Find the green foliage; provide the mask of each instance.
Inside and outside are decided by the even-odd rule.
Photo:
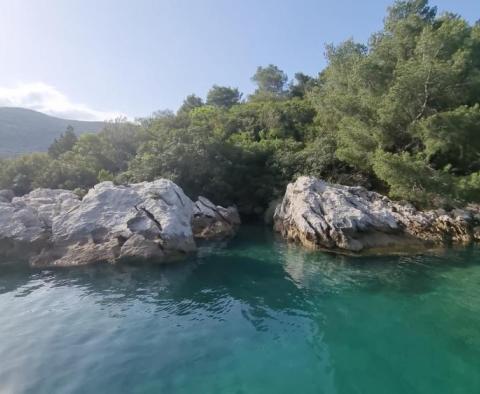
[[[102,167],[102,169],[106,169],[113,173],[117,173],[126,170],[128,166],[128,162],[134,158],[140,143],[142,129],[136,124],[129,122],[125,119],[120,118],[114,121],[106,123],[104,129],[98,134],[102,142],[103,151],[105,156],[107,156],[112,168]]]
[[[139,126],[128,122],[124,119],[119,119],[113,122],[106,123],[104,128],[99,134],[84,134],[77,138],[71,129],[66,131],[61,138],[57,139],[50,148],[48,155],[36,153],[8,160],[0,167],[0,188],[11,188],[18,194],[23,194],[37,187],[72,189],[78,188],[87,189],[100,181],[114,179],[114,175],[127,169],[129,162],[135,157],[141,135]]]
[[[229,108],[236,104],[240,102],[242,95],[237,88],[226,87],[222,86],[214,85],[210,90],[207,95],[207,105],[210,105],[225,108]]]
[[[392,7],[389,7],[388,12],[388,16],[386,20],[386,30],[392,30],[398,24],[407,20],[413,16],[420,18],[425,21],[433,21],[436,15],[437,10],[436,7],[428,7],[428,0],[397,0]]]
[[[52,160],[44,167],[43,171],[36,179],[36,187],[41,187],[66,189],[70,189],[80,188],[87,189],[98,182],[95,170],[86,165],[84,161],[79,161],[77,156],[71,152],[67,152],[60,159]]]
[[[480,172],[475,172],[470,175],[458,178],[457,183],[458,197],[465,201],[478,201],[480,193]]]
[[[259,66],[256,71],[256,72],[252,78],[252,81],[257,84],[258,87],[255,93],[260,96],[262,95],[271,96],[281,96],[284,92],[285,85],[288,79],[287,75],[281,70],[276,66],[271,64],[266,67]]]
[[[17,194],[21,195],[28,192],[34,188],[43,186],[41,180],[44,174],[45,169],[50,165],[51,159],[47,154],[41,153],[35,153],[33,154],[20,156],[14,159],[6,160],[2,163],[0,174],[0,189],[5,188],[11,189]]]
[[[302,100],[298,98],[293,98],[289,100],[255,100],[232,108],[228,113],[226,117],[225,132],[228,135],[236,134],[240,132],[248,134],[252,141],[259,141],[260,139],[283,138],[292,138],[298,141],[305,139],[312,133],[312,123],[315,116],[315,110],[308,100]]]
[[[210,107],[202,107],[191,111],[188,116],[188,126],[173,127],[165,122],[164,117],[152,122],[149,127],[150,139],[141,146],[136,156],[130,163],[127,173],[121,176],[123,180],[135,181],[150,180],[160,176],[168,178],[182,185],[187,193],[194,195],[203,194],[212,194],[212,189],[227,187],[223,180],[229,170],[229,163],[225,156],[225,152],[228,147],[223,145],[216,136],[213,118],[214,109]]]
[[[104,169],[103,169],[101,170],[100,170],[97,176],[98,181],[101,182],[110,181],[114,181],[115,178],[113,174],[108,171]]]
[[[479,200],[480,196],[473,193],[476,178],[472,175],[480,170],[479,106],[480,38],[478,26],[471,26],[457,15],[447,13],[439,17],[426,0],[396,1],[389,10],[383,31],[373,35],[367,47],[349,40],[337,46],[329,45],[326,52],[329,65],[321,74],[317,85],[310,94],[310,100],[316,105],[319,128],[336,134],[336,157],[369,178],[372,184],[382,190],[386,187],[393,197],[402,198],[425,205],[448,199],[452,203]]]
[[[46,151],[54,139],[59,137],[66,130],[68,126],[72,126],[78,135],[88,132],[93,133],[99,132],[104,126],[104,122],[81,121],[62,119],[51,116],[32,110],[24,108],[0,107],[0,157],[20,155],[38,151]]]
[[[440,171],[436,171],[430,167],[420,155],[413,155],[407,152],[397,154],[385,152],[379,149],[375,153],[372,162],[376,175],[390,187],[390,195],[395,198],[405,199],[410,201],[414,201],[424,206],[431,205],[432,201],[442,196],[446,198],[452,197],[452,191],[451,178],[448,173]]]
[[[368,171],[371,166],[372,162],[371,158],[379,144],[379,132],[368,124],[354,117],[344,117],[339,124],[339,129],[337,133],[337,146],[336,154],[339,159],[361,170]]]
[[[480,108],[479,103],[472,107],[461,106],[451,111],[444,111],[424,119],[418,124],[418,134],[425,147],[425,152],[428,157],[428,161],[437,168],[451,167],[451,171],[457,174],[467,174],[471,172],[480,170]]]
[[[312,88],[316,86],[316,79],[300,72],[299,72],[294,75],[294,80],[290,82],[289,87],[289,96],[294,97],[304,98],[308,91],[312,90]]]
[[[78,140],[76,135],[72,126],[68,126],[66,131],[58,138],[57,137],[48,149],[48,154],[54,158],[58,158],[62,154],[66,152],[71,151]]]
[[[178,112],[181,113],[187,113],[192,110],[201,106],[204,105],[203,100],[199,97],[193,94],[187,96],[183,102],[182,106],[180,107]]]
[[[299,175],[309,174],[334,182],[363,185],[424,206],[461,204],[480,199],[480,24],[472,26],[458,16],[447,13],[439,16],[426,0],[395,1],[389,10],[383,29],[372,36],[367,45],[348,40],[340,44],[326,46],[327,67],[315,78],[298,72],[289,84],[286,74],[276,66],[259,67],[252,79],[258,85],[255,93],[242,102],[238,89],[214,85],[207,95],[206,102],[196,95],[189,95],[177,112],[161,111],[134,124],[121,120],[107,124],[99,134],[83,134],[75,142],[72,135],[66,133],[52,145],[49,154],[34,154],[0,162],[0,187],[13,189],[20,194],[39,186],[77,189],[80,194],[98,181],[135,182],[165,177],[177,182],[192,199],[202,194],[221,204],[236,203],[244,214],[260,214],[273,199],[283,194],[286,184]]]

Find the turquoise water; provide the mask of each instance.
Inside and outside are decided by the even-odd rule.
[[[147,265],[98,266],[63,270],[32,270],[8,264],[0,267],[0,393],[233,393],[237,394],[272,393],[480,393],[480,249],[449,250],[436,257],[351,258],[304,251],[300,248],[285,245],[264,228],[246,226],[236,239],[226,245],[204,246],[198,257],[171,266]]]

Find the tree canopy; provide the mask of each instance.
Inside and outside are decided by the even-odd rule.
[[[74,145],[77,143],[78,139],[76,135],[72,126],[68,126],[66,130],[59,138],[55,139],[48,149],[48,154],[54,158],[58,158],[62,154],[73,149]]]
[[[252,77],[252,81],[256,83],[258,87],[255,94],[279,95],[283,94],[285,85],[288,80],[288,76],[280,69],[276,65],[271,64],[266,67],[259,66],[256,71],[256,72]]]
[[[480,24],[471,25],[456,14],[440,14],[424,0],[396,1],[389,9],[382,30],[373,34],[367,43],[358,43],[350,39],[337,45],[326,45],[327,66],[315,77],[299,73],[290,81],[281,69],[273,65],[258,67],[252,79],[257,85],[255,93],[243,100],[237,88],[213,85],[205,100],[195,95],[188,96],[176,114],[166,111],[155,113],[152,117],[131,123],[124,120],[108,124],[100,134],[81,135],[78,140],[68,131],[52,144],[48,154],[33,154],[2,161],[0,172],[0,188],[12,188],[19,195],[39,186],[85,189],[102,180],[113,180],[118,183],[143,181],[165,176],[178,183],[192,197],[202,194],[221,203],[236,203],[243,213],[260,214],[271,201],[282,194],[287,183],[297,176],[306,174],[345,184],[360,185],[424,206],[453,206],[480,200]]]
[[[240,102],[242,95],[237,88],[233,88],[229,87],[214,85],[210,90],[207,95],[207,99],[206,101],[207,105],[211,105],[225,108],[229,108],[236,104]]]

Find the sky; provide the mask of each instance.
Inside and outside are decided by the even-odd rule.
[[[204,98],[213,84],[237,87],[246,95],[255,89],[250,79],[258,66],[272,63],[281,68],[291,77],[298,71],[314,76],[325,67],[324,50],[325,43],[338,43],[351,37],[360,42],[366,42],[370,34],[381,29],[386,10],[393,0],[122,0],[0,0],[0,106],[22,106],[69,119],[94,120],[110,119],[122,115],[132,118],[146,116],[158,110],[179,108],[186,95],[194,93]],[[480,0],[431,0],[429,4],[438,6],[440,12],[447,10],[459,14],[472,23],[480,18]]]

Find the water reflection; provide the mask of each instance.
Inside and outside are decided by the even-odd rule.
[[[32,270],[25,266],[2,265],[0,271],[0,351],[7,362],[0,366],[0,391],[6,387],[15,392],[86,392],[278,392],[295,391],[307,393],[394,392],[416,392],[411,382],[442,382],[435,392],[446,392],[453,387],[441,379],[449,374],[452,382],[462,378],[469,389],[474,388],[473,369],[480,354],[479,318],[480,280],[478,249],[450,250],[439,256],[356,258],[311,252],[283,243],[262,227],[248,228],[228,245],[205,245],[197,256],[187,261],[165,266],[146,264],[106,265],[50,270]],[[29,368],[28,382],[21,372]]]
[[[83,297],[93,296],[96,302],[106,305],[128,302],[133,300],[148,304],[155,304],[160,311],[168,301],[171,313],[185,314],[200,307],[213,314],[221,314],[230,308],[234,300],[252,308],[252,316],[265,316],[268,310],[288,312],[305,310],[315,297],[324,297],[361,289],[368,292],[397,292],[409,294],[420,294],[434,291],[439,276],[455,268],[466,268],[478,264],[479,250],[472,247],[461,250],[447,250],[440,256],[371,257],[357,258],[321,253],[310,252],[274,239],[272,234],[261,228],[248,229],[227,248],[223,245],[207,245],[200,250],[198,256],[187,261],[168,265],[134,264],[113,266],[105,264],[65,269],[34,270],[22,265],[9,264],[0,266],[0,294],[14,292],[16,297],[25,297],[43,287],[67,287],[80,290]]]
[[[447,249],[431,254],[404,256],[376,256],[354,257],[307,251],[303,250],[296,246],[282,245],[284,269],[293,280],[297,287],[325,295],[347,291],[361,289],[372,292],[378,291],[399,292],[410,294],[419,293],[427,293],[435,289],[438,276],[457,268],[467,268],[479,265],[480,249],[474,247]]]

